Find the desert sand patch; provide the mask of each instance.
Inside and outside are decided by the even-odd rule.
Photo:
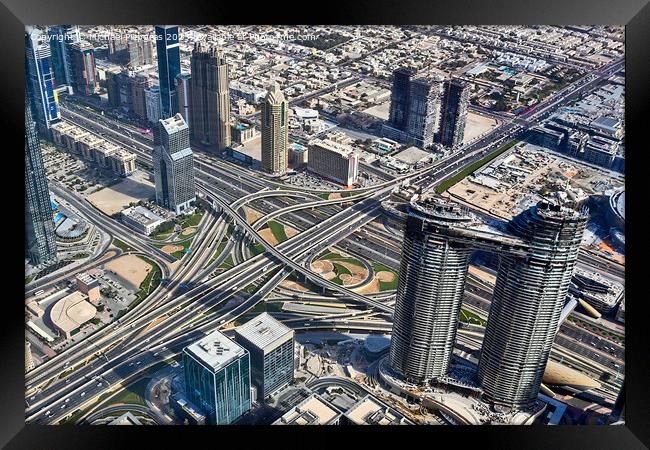
[[[309,290],[308,288],[301,284],[296,282],[287,280],[284,280],[279,284],[283,287],[303,292],[308,292]]]
[[[353,264],[349,262],[341,261],[337,261],[337,263],[348,269],[352,274],[352,276],[362,279],[368,278],[368,270],[364,267]]]
[[[354,292],[361,294],[367,294],[380,292],[380,288],[379,281],[375,276],[372,281],[369,283],[361,287],[353,289]]]
[[[478,114],[472,112],[468,112],[464,135],[463,144],[466,144],[472,141],[482,134],[497,126],[497,120]]]
[[[395,277],[395,274],[391,272],[387,271],[380,271],[376,273],[376,277],[378,281],[385,282],[390,282],[394,281]]]
[[[472,274],[477,277],[486,281],[489,283],[494,285],[496,282],[496,277],[488,272],[482,270],[475,266],[471,265],[470,265],[468,270]]]
[[[288,238],[290,238],[300,233],[296,229],[286,226],[284,226],[285,234],[286,234]]]
[[[196,232],[196,227],[189,227],[185,229],[180,233],[185,236],[192,234]]]
[[[264,229],[259,231],[260,236],[268,243],[273,246],[277,246],[278,242],[271,229],[270,228],[266,228]]]
[[[177,245],[169,244],[162,247],[161,250],[166,253],[171,254],[178,251],[182,251],[184,247],[179,245]]]
[[[125,255],[105,264],[104,268],[116,274],[117,276],[131,284],[133,289],[138,288],[147,275],[152,269],[152,265],[146,262],[136,255]]]
[[[330,193],[328,197],[328,200],[339,199],[343,198],[342,197],[341,193],[335,192],[331,193]]]
[[[311,269],[317,273],[322,274],[329,272],[332,272],[334,267],[333,266],[332,262],[325,260],[318,260],[320,261],[315,261],[311,263]]]
[[[247,222],[252,225],[254,223],[263,216],[262,214],[255,210],[247,206],[243,206],[243,208],[246,218]]]

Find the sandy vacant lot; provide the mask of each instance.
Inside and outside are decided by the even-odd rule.
[[[494,119],[471,112],[467,114],[466,126],[465,126],[463,143],[465,144],[470,142],[483,133],[484,133],[497,126],[497,121]]]
[[[388,120],[389,116],[390,104],[390,100],[383,103],[369,108],[363,111],[365,113],[384,120]]]
[[[153,184],[144,175],[136,176],[142,172],[137,172],[131,177],[126,178],[118,184],[102,189],[88,196],[89,202],[106,214],[111,215],[120,212],[132,202],[136,202],[149,199],[155,195],[155,189]]]
[[[126,255],[109,262],[104,265],[104,269],[112,271],[114,273],[120,278],[130,284],[130,288],[134,290],[138,289],[140,285],[147,275],[152,269],[151,265],[140,258],[136,255]]]
[[[335,192],[328,194],[328,200],[339,199],[343,198],[342,197],[341,193]]]

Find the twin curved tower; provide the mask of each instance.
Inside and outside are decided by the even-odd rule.
[[[485,224],[478,223],[462,208],[441,197],[427,197],[410,203],[404,236],[403,252],[397,293],[390,354],[390,367],[410,382],[423,383],[443,377],[448,371],[454,344],[470,254],[476,249],[486,249],[500,253],[500,263],[477,374],[485,398],[490,402],[514,408],[525,408],[535,401],[553,341],[576,261],[587,218],[586,212],[542,201],[509,221],[507,233],[485,229]]]

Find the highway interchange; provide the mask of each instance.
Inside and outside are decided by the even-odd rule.
[[[136,235],[122,224],[104,215],[78,196],[51,182],[51,189],[104,232],[125,242],[138,253],[145,254],[159,265],[169,284],[162,284],[144,301],[114,324],[109,325],[27,373],[26,420],[31,423],[57,423],[102,395],[124,386],[153,367],[157,367],[209,330],[227,325],[246,313],[269,294],[293,271],[335,295],[332,300],[350,304],[350,310],[337,317],[308,318],[285,315],[285,320],[297,329],[317,328],[390,332],[391,297],[361,295],[324,279],[306,267],[305,261],[334,245],[350,253],[397,268],[400,256],[400,237],[373,221],[381,216],[381,201],[387,198],[392,188],[406,178],[425,186],[433,186],[520,135],[524,129],[564,105],[574,96],[593,88],[603,79],[620,69],[622,60],[593,73],[591,78],[569,86],[526,114],[503,124],[484,137],[431,168],[386,181],[378,186],[350,191],[351,197],[335,200],[323,200],[316,191],[281,188],[281,184],[245,167],[200,153],[194,153],[198,191],[209,206],[192,245],[193,253],[179,261],[154,246],[150,239]],[[151,166],[151,140],[124,124],[95,113],[82,114],[76,104],[62,108],[64,118],[136,152],[141,163]],[[592,372],[608,369],[613,364],[623,365],[623,347],[611,346],[613,354],[591,345],[594,340],[586,331],[565,322],[558,333],[555,346],[590,360],[601,358],[605,363],[587,364]],[[248,203],[268,219],[272,217],[298,230],[299,234],[273,247],[260,237],[258,230],[262,222],[252,225],[247,222],[242,207]],[[489,307],[490,290],[470,283],[465,304],[485,315]],[[211,277],[227,254],[239,245],[236,267]],[[478,337],[475,331],[461,328],[458,342],[476,347]],[[609,270],[607,265],[594,255],[581,255],[581,264]],[[248,254],[244,242],[256,241],[264,246],[265,252],[256,256]],[[211,263],[207,263],[223,240],[228,242],[225,252]],[[251,297],[240,296],[239,291],[254,282],[258,289]],[[227,238],[228,224],[233,224],[240,239],[236,244]]]

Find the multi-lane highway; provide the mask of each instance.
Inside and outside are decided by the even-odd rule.
[[[204,332],[230,323],[252,308],[277,286],[292,271],[338,295],[337,299],[362,305],[389,317],[393,307],[386,300],[364,296],[324,279],[299,262],[341,241],[381,215],[380,205],[393,187],[403,179],[409,178],[426,186],[431,186],[453,175],[514,137],[526,126],[541,119],[579,93],[591,88],[620,67],[620,61],[598,72],[592,80],[568,88],[519,118],[507,123],[433,167],[373,187],[352,191],[359,194],[340,201],[325,201],[309,192],[285,192],[266,194],[262,190],[277,187],[278,183],[261,177],[248,169],[197,154],[196,162],[198,187],[218,210],[209,216],[199,237],[204,250],[182,260],[175,273],[166,268],[171,261],[169,255],[152,246],[149,240],[137,236],[57,185],[54,190],[100,227],[139,251],[149,253],[178,287],[180,280],[203,280],[198,285],[179,295],[172,295],[172,289],[159,289],[145,308],[70,349],[29,374],[27,381],[31,392],[26,399],[26,414],[28,422],[41,423],[57,422],[103,393],[118,388],[195,340]],[[247,259],[228,271],[214,277],[208,277],[215,263],[207,264],[224,235],[227,221],[232,221],[246,236],[264,245],[265,253]],[[62,110],[67,119],[135,151],[143,162],[151,162],[151,141],[123,126],[117,127],[104,117],[90,119],[71,108]],[[269,218],[276,217],[300,230],[299,234],[274,247],[266,243],[240,212],[246,196]],[[334,328],[341,325],[379,327],[377,331],[386,331],[387,320],[384,324],[352,317],[323,319],[323,324]],[[390,236],[374,227],[366,227],[372,231],[374,251],[378,251]],[[252,283],[259,287],[253,296],[240,295],[241,291]],[[366,242],[359,246],[349,241],[345,245],[360,252],[372,246]],[[290,197],[306,199],[309,205],[295,203]],[[225,302],[234,297],[240,299],[233,304]],[[215,187],[214,179],[223,181]],[[324,221],[322,208],[327,208]],[[567,341],[576,336],[567,334]],[[322,211],[308,211],[315,207]],[[570,333],[581,333],[572,328]]]

